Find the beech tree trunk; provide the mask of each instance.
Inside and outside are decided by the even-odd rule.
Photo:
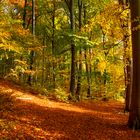
[[[35,38],[35,0],[32,0],[32,33]],[[33,69],[33,65],[34,61],[35,52],[32,50],[30,54],[30,71],[34,70]],[[31,75],[33,74],[30,74],[28,78],[28,84],[31,85],[32,80],[32,76]]]
[[[130,51],[130,46],[128,46],[129,37],[128,35],[124,35],[124,57],[123,55],[124,63],[124,69],[125,83],[125,106],[124,111],[129,111],[130,109],[131,92],[131,86],[132,82],[131,75],[131,66]],[[127,25],[126,29],[127,27],[127,30],[129,30]],[[126,30],[124,26],[123,29],[124,27],[124,31]]]
[[[131,82],[132,84],[131,75],[131,66],[130,51],[130,45],[127,45],[130,43],[128,43],[130,40],[129,33],[130,35],[129,30],[129,20],[130,16],[128,13],[127,20],[126,18],[125,22],[123,18],[123,22],[121,18],[120,19],[122,22],[123,35],[123,38],[124,42],[123,40],[124,46],[123,44],[124,49],[124,53],[123,57],[124,61],[124,68],[125,84],[125,106],[124,111],[129,111],[130,109],[131,92]],[[125,6],[129,6],[129,4],[127,0],[119,0],[119,4],[122,6],[122,10],[124,10],[128,7]]]
[[[137,29],[135,28],[139,26],[140,23],[138,19],[140,19],[137,17],[140,17],[140,0],[131,0],[130,3],[131,13],[132,31],[132,46],[133,64],[133,79],[132,88],[131,101],[129,117],[128,124],[129,127],[135,129],[140,129],[140,30],[138,27]]]
[[[131,76],[131,62],[127,60],[128,62],[128,63],[125,69],[125,76],[126,74],[125,78],[126,76],[125,85],[125,107],[124,111],[129,111],[130,109],[131,94],[131,81],[132,83]]]
[[[56,86],[56,76],[55,71],[56,67],[55,69],[56,65],[55,67],[55,17],[56,7],[55,0],[53,0],[53,7],[52,20],[52,52],[53,58],[52,67],[52,71],[53,69],[52,73],[53,87],[55,90]]]
[[[90,97],[91,95],[91,77],[90,74],[91,76],[90,70],[89,59],[88,61],[87,55],[89,55],[87,49],[85,49],[85,63],[86,69],[87,83],[87,97]]]
[[[87,57],[88,53],[90,56],[90,50],[89,52],[87,48],[86,48],[84,53],[85,61],[86,70],[87,82],[87,97],[90,97],[91,95],[91,72],[90,74],[91,70],[91,67],[89,63],[89,59]],[[83,5],[84,15],[84,24],[86,24],[87,20],[87,14],[86,7],[87,9],[86,5]]]
[[[80,47],[79,54],[79,61],[78,65],[79,63],[78,72],[78,76],[77,85],[76,96],[79,101],[79,99],[81,90],[81,86],[82,74],[82,51]],[[78,0],[78,4],[79,14],[79,31],[81,31],[82,23],[82,7],[83,5],[81,0]]]
[[[73,97],[75,94],[75,71],[76,73],[75,66],[75,46],[73,38],[71,41],[71,71],[70,86],[70,91]],[[75,30],[74,19],[74,0],[70,0],[70,16],[71,30],[73,34]]]
[[[26,25],[26,21],[27,9],[27,0],[25,0],[24,5],[23,20],[23,26],[25,29]]]
[[[27,5],[28,1],[26,0],[24,2],[23,16],[22,20],[24,20],[22,22],[24,23],[22,24],[24,29],[26,28],[26,23],[27,9]],[[24,77],[23,73],[20,72],[19,75],[19,80],[21,83],[27,81],[23,79],[25,78]],[[23,58],[23,55],[21,54],[20,59],[22,62]]]

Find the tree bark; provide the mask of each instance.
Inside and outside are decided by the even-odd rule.
[[[35,37],[35,0],[32,0],[32,34],[34,38],[33,39],[34,41]],[[34,70],[33,69],[33,66],[35,53],[32,49],[31,51],[30,56],[30,71]],[[32,79],[31,73],[28,78],[28,84],[31,85]]]
[[[27,0],[25,0],[24,6],[23,19],[23,27],[26,28],[26,16],[27,12],[26,14],[27,8]]]
[[[125,78],[126,76],[125,85],[125,107],[124,111],[128,111],[128,113],[130,109],[131,95],[131,81],[132,83],[131,76],[131,62],[127,60],[129,64],[126,66],[125,71],[125,76],[126,74]]]
[[[73,38],[71,41],[71,72],[70,87],[70,91],[73,97],[75,94],[75,71],[76,73],[75,66],[75,46]],[[70,18],[71,28],[71,32],[74,33],[75,31],[74,16],[74,0],[70,0]]]
[[[82,74],[82,51],[80,47],[79,54],[79,65],[78,69],[79,67],[78,72],[78,76],[77,85],[76,96],[79,101],[79,99],[81,90],[81,86]],[[82,7],[83,5],[81,0],[78,0],[78,4],[79,14],[79,31],[81,31],[82,23]]]
[[[56,84],[56,80],[55,67],[55,19],[56,5],[55,0],[53,0],[53,7],[52,20],[52,53],[53,57],[52,68],[53,72],[52,73],[52,77],[53,79],[52,78],[53,82],[53,87],[55,90]]]
[[[132,88],[131,101],[129,117],[128,124],[129,127],[135,129],[140,129],[140,30],[136,28],[139,24],[139,20],[136,18],[140,17],[140,1],[138,0],[131,0],[130,3],[131,13],[132,31],[132,46],[133,64],[133,79]]]
[[[90,74],[91,76],[90,71],[90,67],[88,61],[89,61],[87,57],[87,52],[88,54],[87,49],[85,49],[85,64],[86,68],[87,80],[87,85],[88,83],[87,88],[87,97],[90,97],[91,95],[91,77]]]
[[[86,66],[87,82],[88,85],[87,85],[88,87],[87,87],[87,97],[90,97],[91,96],[91,73],[90,73],[91,72],[91,67],[88,61],[89,61],[87,57],[88,50],[86,48],[84,53],[84,56],[85,56],[85,66]],[[83,5],[83,9],[84,9],[84,24],[86,24],[87,21],[87,12],[86,9],[87,8],[86,5]],[[89,52],[90,52],[90,51]],[[90,53],[89,53],[90,54]]]
[[[124,35],[123,34],[124,46],[123,44],[124,48],[124,53],[123,57],[124,63],[124,68],[125,84],[125,106],[124,111],[129,111],[130,109],[131,92],[131,86],[132,82],[131,77],[131,66],[130,51],[130,46],[128,44],[129,40],[130,42],[129,31],[129,21],[128,21],[130,17],[130,16],[128,13],[127,19],[125,22],[124,20],[122,21],[120,17],[120,19],[122,22],[122,27]],[[127,0],[119,0],[119,4],[122,6],[122,10],[125,10],[126,6],[130,5],[129,4],[129,1]]]

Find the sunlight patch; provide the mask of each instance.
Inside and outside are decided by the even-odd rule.
[[[30,97],[17,97],[17,99],[24,100],[32,100],[32,98]]]

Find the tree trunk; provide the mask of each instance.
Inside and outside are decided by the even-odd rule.
[[[90,71],[89,67],[90,69],[87,56],[88,51],[87,53],[87,49],[85,49],[85,64],[86,68],[87,80],[87,85],[88,83],[87,87],[88,85],[87,90],[87,97],[90,97],[91,95],[91,80]]]
[[[131,81],[132,83],[131,76],[131,66],[130,51],[130,46],[128,46],[129,37],[128,34],[126,35],[124,35],[124,57],[123,55],[124,63],[124,68],[125,84],[125,106],[124,111],[128,111],[130,110],[130,106],[131,92],[131,83],[132,85]],[[123,25],[124,31],[124,32],[127,30],[125,29],[126,27],[128,31],[129,30],[128,26],[128,22],[127,24],[127,28],[126,26],[124,27]]]
[[[46,42],[46,35],[44,33],[43,44],[45,47],[43,47],[42,52],[42,79],[41,77],[42,81],[41,79],[41,84],[44,88],[45,79],[46,81],[45,76],[45,56]]]
[[[140,17],[140,1],[138,0],[131,0],[130,3],[131,12],[132,30],[132,46],[133,64],[133,79],[132,88],[131,101],[129,117],[128,124],[130,128],[136,129],[140,129],[140,30],[135,28],[139,26],[139,20],[135,20],[139,17]]]
[[[52,54],[53,58],[52,65],[52,76],[53,80],[52,78],[53,82],[53,89],[55,89],[56,85],[56,80],[55,67],[56,67],[55,64],[55,15],[56,7],[55,0],[53,0],[53,7],[52,20]]]
[[[78,76],[77,85],[76,96],[79,101],[79,99],[81,90],[81,86],[82,72],[82,51],[80,47],[79,54],[79,65],[78,69],[79,67],[78,72]],[[83,5],[81,0],[78,0],[78,4],[79,14],[79,31],[81,31],[82,23],[82,5]]]
[[[26,23],[27,9],[27,2],[29,1],[25,0],[24,3],[23,17],[23,22],[22,20],[23,24],[22,23],[24,29],[25,27],[26,29]],[[19,75],[19,80],[21,83],[24,82],[27,80],[24,81],[24,79],[23,75],[24,77],[23,73],[20,72]],[[23,55],[21,54],[20,59],[22,62],[23,58]]]
[[[127,60],[129,64],[126,66],[125,71],[125,76],[126,74],[125,78],[126,76],[125,85],[125,107],[124,111],[129,111],[130,109],[131,94],[131,81],[132,83],[131,76],[131,62]]]
[[[91,95],[91,72],[90,74],[91,69],[89,64],[88,61],[87,54],[88,52],[86,48],[85,50],[85,55],[84,53],[85,57],[85,64],[86,68],[87,80],[88,87],[87,88],[87,97],[90,97]],[[86,8],[88,8],[84,5],[83,4],[84,14],[84,24],[86,24],[87,16]]]
[[[124,111],[128,111],[130,110],[130,106],[131,90],[131,81],[132,83],[131,76],[131,66],[130,51],[130,46],[128,44],[129,40],[130,42],[129,31],[129,21],[128,21],[130,17],[129,13],[126,21],[125,22],[123,18],[122,24],[123,22],[122,27],[123,31],[124,35],[123,34],[124,46],[123,44],[124,48],[124,53],[123,57],[124,63],[124,68],[125,84],[125,106]],[[119,0],[119,4],[122,6],[122,10],[125,10],[126,6],[128,6],[129,2],[128,4],[128,0]]]
[[[23,28],[27,27],[26,26],[26,17],[27,11],[26,13],[27,9],[27,0],[25,0],[24,6],[23,19]]]
[[[32,32],[34,39],[35,37],[35,0],[32,0]],[[32,73],[34,60],[35,53],[32,49],[31,51],[30,56],[30,70]],[[31,73],[28,78],[28,84],[31,85],[32,79]]]
[[[73,97],[75,94],[75,71],[76,73],[75,66],[75,46],[73,38],[71,41],[71,72],[70,87],[70,91]],[[73,34],[75,30],[74,19],[74,0],[70,0],[70,16],[71,30]]]

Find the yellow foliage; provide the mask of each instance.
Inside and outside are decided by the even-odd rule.
[[[102,61],[98,63],[98,68],[101,72],[103,75],[105,68],[106,70],[106,64],[105,60]]]

